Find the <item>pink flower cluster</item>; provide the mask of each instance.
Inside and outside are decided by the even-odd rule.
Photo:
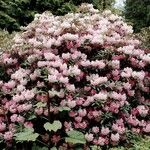
[[[17,133],[18,126],[22,125],[22,128],[33,127],[40,130],[41,126],[34,121],[44,117],[48,118],[48,112],[49,108],[53,121],[60,119],[63,126],[57,133],[53,133],[50,138],[57,147],[57,143],[62,146],[65,141],[59,141],[67,135],[64,133],[72,130],[78,130],[84,133],[87,144],[104,146],[118,144],[128,139],[127,132],[130,131],[143,134],[150,134],[150,94],[149,96],[150,88],[150,54],[140,48],[140,42],[132,37],[132,27],[123,22],[122,18],[106,10],[102,14],[91,5],[83,4],[80,8],[80,12],[74,14],[70,13],[62,17],[56,16],[46,13],[36,15],[34,21],[24,28],[25,31],[20,35],[16,35],[12,52],[4,52],[0,57],[0,65],[4,71],[4,75],[0,82],[0,137],[7,143],[12,141],[15,133]],[[36,115],[33,121],[29,116]],[[38,106],[39,102],[46,104]],[[60,108],[64,108],[63,112]]]

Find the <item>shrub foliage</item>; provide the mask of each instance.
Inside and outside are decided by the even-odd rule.
[[[23,33],[15,36],[15,43],[11,52],[4,52],[0,58],[0,67],[3,72],[0,83],[0,132],[1,146],[13,148],[28,149],[41,149],[43,148],[64,150],[73,149],[105,149],[111,146],[120,144],[129,143],[135,134],[150,134],[150,107],[149,103],[150,81],[150,56],[148,52],[140,47],[140,42],[132,37],[132,27],[123,22],[122,18],[115,15],[109,11],[105,11],[101,14],[98,10],[94,9],[92,5],[88,4],[81,5],[78,13],[70,13],[64,16],[55,16],[49,13],[37,14],[33,22],[23,29]]]
[[[125,3],[125,13],[124,13],[127,20],[128,20],[133,23],[134,30],[137,32],[138,32],[142,29],[140,28],[149,27],[150,25],[150,1],[148,0],[126,0]]]

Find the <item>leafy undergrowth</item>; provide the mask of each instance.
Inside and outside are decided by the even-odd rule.
[[[144,138],[140,137],[135,138],[137,139],[131,140],[132,146],[130,148],[121,146],[120,147],[116,147],[109,149],[112,150],[150,150],[150,136],[145,136]]]
[[[146,48],[150,48],[150,27],[145,28],[141,29],[141,32],[137,33],[136,35],[142,42],[142,46]]]
[[[13,43],[13,38],[15,34],[15,32],[14,32],[11,34],[10,35],[7,31],[1,30],[0,31],[0,51],[5,50],[10,50]]]

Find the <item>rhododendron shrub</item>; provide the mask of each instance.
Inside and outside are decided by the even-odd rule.
[[[103,12],[102,14],[91,5],[84,4],[79,7],[79,12],[74,14],[70,13],[64,16],[54,16],[48,13],[36,14],[34,21],[24,28],[24,32],[15,36],[15,43],[11,52],[4,52],[0,58],[0,65],[4,72],[0,82],[0,138],[3,145],[11,148],[20,145],[15,143],[25,142],[34,143],[40,146],[47,145],[48,149],[52,148],[63,150],[74,149],[77,145],[85,149],[94,148],[97,146],[104,148],[119,144],[122,144],[129,141],[132,134],[150,134],[150,109],[149,105],[150,99],[149,95],[150,89],[149,87],[150,83],[150,55],[148,51],[141,49],[140,42],[132,37],[132,27],[127,25],[122,18],[107,11]]]

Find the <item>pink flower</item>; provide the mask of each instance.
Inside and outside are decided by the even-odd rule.
[[[124,82],[123,85],[126,90],[130,90],[131,88],[131,84],[128,82]]]
[[[59,80],[61,83],[68,84],[69,80],[68,77],[60,77]]]
[[[35,112],[37,115],[41,115],[43,112],[43,108],[41,107],[42,108],[37,108],[36,107]]]
[[[81,61],[80,63],[83,67],[87,67],[91,65],[90,61],[88,60],[86,61]]]
[[[78,116],[79,117],[75,117],[75,121],[79,122],[78,123],[82,121],[82,117]]]
[[[126,67],[125,69],[124,67],[123,73],[122,71],[121,76],[127,78],[131,77],[133,69],[132,71],[132,68]]]
[[[69,108],[74,108],[76,105],[76,101],[71,101],[69,100],[67,104]]]
[[[103,127],[102,126],[101,133],[103,135],[108,135],[110,131],[109,128],[105,127],[107,128]]]
[[[113,69],[119,69],[120,67],[120,61],[116,60],[112,60],[111,65]]]
[[[129,123],[134,126],[137,126],[139,124],[139,120],[134,116],[130,115],[130,117],[128,119],[128,123]]]
[[[134,71],[133,70],[132,75],[133,78],[143,80],[145,76],[145,72],[144,71],[138,72]]]
[[[45,61],[38,61],[37,65],[39,66],[37,67],[43,67],[47,66],[47,62]]]
[[[99,137],[98,140],[98,145],[102,145],[101,146],[105,145],[105,139],[103,137]]]
[[[3,85],[3,81],[0,80],[0,87],[4,86]]]
[[[27,90],[21,93],[24,95],[24,96],[26,100],[32,100],[30,99],[34,98],[35,95],[33,91],[31,90]]]
[[[111,134],[111,140],[114,142],[118,142],[120,138],[119,134],[117,133],[115,134]]]
[[[23,110],[27,111],[31,109],[32,109],[32,104],[23,104]]]
[[[33,127],[33,123],[31,122],[25,122],[24,125],[26,128],[32,128]]]
[[[0,132],[4,131],[6,128],[6,124],[2,122],[1,124],[0,122]]]
[[[23,92],[21,91],[25,90],[25,86],[24,86],[20,84],[20,85],[17,86],[17,91],[19,92]]]
[[[83,98],[79,98],[77,99],[76,100],[76,104],[80,106],[82,105],[85,100]]]
[[[144,129],[143,127],[143,131],[147,133],[150,133],[150,123],[148,123]]]
[[[4,86],[5,86],[10,89],[14,88],[16,86],[16,82],[13,80],[9,81],[9,82],[4,84]]]
[[[86,109],[79,109],[78,112],[79,116],[83,117],[86,116],[87,113]]]
[[[69,130],[70,128],[71,130],[71,126],[72,128],[71,122],[66,122],[65,120],[64,124],[65,128]]]
[[[48,81],[51,83],[57,82],[57,76],[55,75],[48,75]]]
[[[53,60],[55,57],[56,56],[52,53],[44,53],[44,56],[46,60]]]
[[[107,77],[98,77],[100,78],[93,79],[91,82],[92,85],[96,85],[104,83],[108,81]]]
[[[119,132],[117,133],[121,134],[125,133],[125,129],[124,126],[120,126],[117,124],[113,124],[112,127],[113,130]]]
[[[14,99],[12,100],[16,102],[23,101],[25,99],[23,95],[17,95],[19,94],[15,95],[14,95],[12,99]]]
[[[68,60],[70,57],[70,53],[63,53],[62,56],[62,58]]]
[[[99,134],[99,127],[93,127],[92,130],[92,132],[97,134],[98,132]]]
[[[4,133],[4,138],[7,142],[8,141],[12,140],[13,136],[13,133],[10,131],[8,131]]]
[[[137,108],[138,111],[141,116],[144,117],[148,114],[148,109],[146,109],[144,105],[139,105]]]
[[[36,80],[37,76],[36,74],[30,74],[31,81],[32,79],[33,81]]]
[[[25,118],[19,115],[17,118],[17,122],[24,123],[25,119]]]
[[[84,121],[79,123],[78,124],[79,127],[77,128],[85,129],[87,126],[87,122]]]
[[[19,105],[17,108],[18,112],[20,113],[24,111],[23,106],[24,105]]]
[[[92,115],[96,118],[100,116],[100,112],[96,110],[92,112]]]
[[[109,110],[114,113],[118,113],[119,111],[119,107],[121,106],[117,103],[113,102],[110,104]]]
[[[134,96],[135,95],[135,91],[134,90],[130,90],[128,91],[127,91],[129,96]]]
[[[18,115],[16,114],[14,114],[10,117],[11,121],[12,122],[16,122],[17,120]]]
[[[21,79],[20,82],[20,84],[25,85],[27,84],[27,79]]]
[[[101,92],[99,93],[94,95],[94,98],[98,100],[106,100],[107,98],[108,97],[106,93]]]
[[[67,90],[71,92],[75,92],[75,86],[72,84],[67,84],[66,87]]]
[[[69,114],[70,117],[74,117],[78,114],[76,112],[72,111],[70,111]]]
[[[57,144],[60,140],[61,139],[60,135],[56,136],[58,135],[53,135],[51,140],[53,144],[54,143]]]
[[[84,89],[86,91],[90,91],[91,89],[91,87],[85,86]]]
[[[138,128],[132,128],[132,130],[134,133],[138,133],[139,134],[140,133],[140,129]]]
[[[89,133],[91,134],[86,133],[85,135],[85,139],[89,142],[93,141],[94,137],[93,134]]]
[[[14,105],[12,105],[9,107],[9,111],[12,113],[16,113],[17,111],[17,107],[14,103]]]

